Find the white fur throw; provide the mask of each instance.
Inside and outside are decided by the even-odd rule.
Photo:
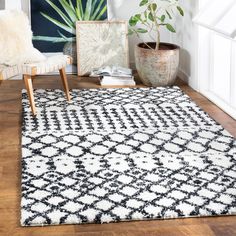
[[[27,63],[39,62],[45,60],[45,56],[33,47],[32,40],[32,33],[28,18],[22,11],[12,10],[1,10],[0,13],[0,64],[3,64],[11,66],[16,65]]]

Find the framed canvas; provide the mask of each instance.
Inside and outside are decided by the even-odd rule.
[[[76,73],[77,69],[76,36],[76,21],[81,20],[103,20],[107,19],[107,0],[38,0],[21,0],[21,4],[23,9],[29,16],[31,20],[31,25],[33,33],[33,43],[36,48],[47,55],[59,54],[63,53],[72,56],[74,65],[67,68],[67,73]]]
[[[127,21],[93,21],[95,22],[87,21],[78,21],[76,25],[77,47],[77,61],[78,75],[83,76],[88,75],[92,69],[98,68],[104,66],[116,66],[129,67],[128,36],[128,30]]]

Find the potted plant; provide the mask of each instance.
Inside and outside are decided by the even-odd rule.
[[[160,42],[160,30],[162,26],[172,33],[176,32],[174,27],[172,26],[171,21],[174,17],[175,11],[182,16],[184,16],[184,11],[180,6],[178,0],[142,0],[139,5],[143,10],[141,13],[136,14],[130,18],[129,23],[130,27],[129,34],[136,34],[139,38],[140,35],[145,33],[149,34],[153,41],[154,42],[143,42],[138,44],[135,48],[135,62],[138,73],[143,83],[148,86],[168,86],[172,85],[175,81],[177,75],[179,64],[179,46],[173,44],[165,43]],[[139,27],[140,24],[142,28]]]
[[[74,1],[70,0],[55,0],[57,1],[49,0],[43,0],[48,3],[51,8],[56,12],[60,20],[56,19],[45,13],[41,11],[41,15],[52,23],[60,28],[62,31],[58,30],[58,37],[42,36],[34,36],[32,40],[45,41],[56,43],[64,43],[63,54],[70,55],[73,59],[73,64],[77,64],[76,41],[76,21],[88,21],[103,20],[105,14],[107,10],[107,5],[105,0],[87,0],[85,5],[82,0],[78,0]]]

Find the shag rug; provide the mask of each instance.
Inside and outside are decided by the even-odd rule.
[[[64,92],[59,90],[36,90],[35,95],[38,114],[34,119],[31,113],[26,91],[23,91],[22,164],[22,180],[21,225],[28,226],[91,223],[102,223],[137,220],[224,215],[236,214],[236,143],[234,138],[195,104],[178,87],[168,88],[101,89],[77,90],[72,91],[72,102],[68,104],[64,97]]]

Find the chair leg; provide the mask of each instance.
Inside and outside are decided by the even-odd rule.
[[[72,100],[71,99],[69,91],[69,89],[66,75],[65,68],[63,68],[59,70],[63,85],[66,95],[68,101]]]
[[[37,111],[36,113],[36,109],[34,99],[33,90],[32,79],[30,75],[23,75],[24,80],[28,95],[30,103],[31,108],[33,115],[36,115]]]
[[[0,87],[4,79],[2,73],[0,71]]]

